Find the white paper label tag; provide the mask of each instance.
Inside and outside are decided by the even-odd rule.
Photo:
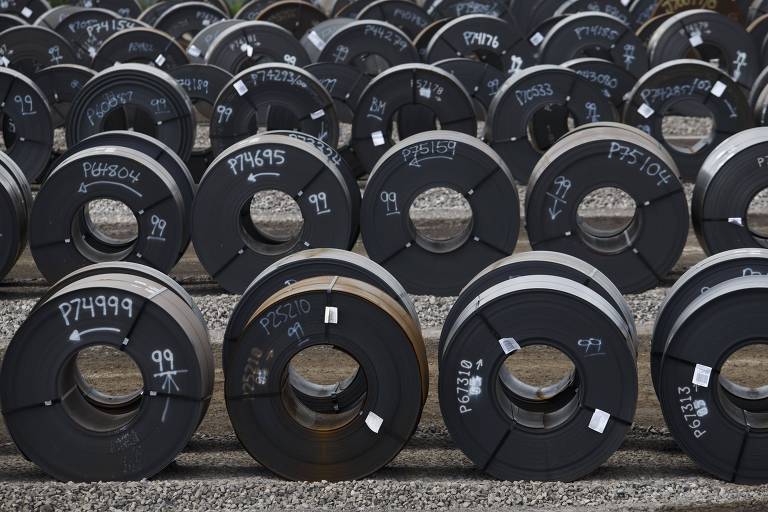
[[[534,46],[538,46],[544,40],[544,36],[539,32],[534,33],[529,39],[530,43]]]
[[[308,40],[319,50],[323,50],[326,45],[325,41],[314,31],[310,31],[307,36]]]
[[[253,48],[250,44],[245,43],[240,46],[240,50],[245,53],[248,57],[252,57],[253,53]]]
[[[159,54],[154,61],[157,66],[161,66],[166,62],[166,58],[161,54]]]
[[[0,59],[0,65],[6,67],[8,66],[10,62],[5,56],[1,56]]]
[[[240,96],[244,95],[248,90],[247,86],[246,86],[242,80],[238,80],[234,85],[234,88]]]
[[[730,217],[732,218],[728,218],[728,223],[734,224],[739,226],[743,226],[743,219],[739,217]]]
[[[621,2],[622,6],[627,7],[630,3],[631,0],[621,0]]]
[[[606,412],[599,409],[595,409],[589,423],[588,428],[601,434],[603,433],[605,429],[610,418],[610,414]]]
[[[521,348],[514,338],[509,337],[507,338],[503,338],[499,340],[499,344],[501,347],[505,355],[506,355],[519,350]]]
[[[338,324],[338,307],[325,306],[324,322],[327,324]]]
[[[431,89],[427,87],[424,87],[419,89],[419,94],[420,96],[428,99],[431,98]]]
[[[30,8],[26,7],[24,7],[21,11],[22,16],[26,17],[24,18],[29,18],[33,13],[33,12]]]
[[[374,145],[375,146],[380,146],[386,143],[385,142],[385,141],[383,133],[381,131],[371,132],[371,138]]]
[[[365,423],[373,432],[378,434],[381,427],[383,423],[383,419],[379,416],[373,412],[369,412],[366,418]]]
[[[692,384],[703,387],[708,387],[709,382],[712,368],[701,364],[696,364],[692,380]]]
[[[647,119],[652,115],[655,113],[654,109],[648,105],[644,103],[637,110],[638,113],[642,116]]]
[[[190,55],[194,57],[198,57],[201,55],[201,51],[197,46],[193,45],[192,45],[188,47],[187,52]]]
[[[727,87],[723,82],[717,81],[712,87],[710,91],[711,94],[719,98],[725,91]]]
[[[310,116],[312,120],[316,120],[324,116],[325,115],[324,110],[321,109],[311,113]]]
[[[697,47],[703,44],[703,39],[702,39],[700,34],[694,34],[689,37],[689,41],[690,43],[693,47]]]

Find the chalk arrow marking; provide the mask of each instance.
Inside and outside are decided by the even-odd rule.
[[[115,332],[119,333],[121,329],[110,327],[99,327],[80,331],[74,330],[69,337],[69,340],[75,342],[81,341],[82,336],[88,334],[95,332]]]
[[[124,184],[110,181],[95,181],[87,184],[84,182],[81,183],[78,192],[83,194],[87,193],[89,187],[93,185],[101,184],[106,185],[112,185],[121,187],[126,189],[133,193],[139,197],[143,197],[143,194],[136,190]]]
[[[279,173],[269,172],[264,172],[266,173],[249,174],[248,178],[247,176],[247,181],[252,182],[250,183],[255,183],[259,177],[266,176],[279,177],[280,175]]]

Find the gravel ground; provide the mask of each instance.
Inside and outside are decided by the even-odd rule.
[[[51,510],[72,509],[75,502],[79,510],[129,510],[133,507],[170,510],[244,510],[262,508],[322,510],[335,509],[405,509],[448,510],[466,508],[485,510],[513,507],[522,509],[602,510],[697,509],[708,505],[717,510],[763,510],[766,505],[765,487],[746,488],[712,481],[698,473],[675,448],[667,436],[657,430],[633,429],[624,446],[597,472],[587,479],[573,483],[503,482],[484,479],[452,445],[444,429],[420,429],[407,449],[373,479],[339,483],[292,483],[273,478],[258,467],[238,447],[234,439],[196,439],[174,465],[156,479],[142,482],[86,484],[33,482],[41,475],[21,459],[17,461],[17,470],[25,481],[0,483],[3,509],[12,510]],[[221,456],[227,457],[228,478],[211,478],[212,473],[221,471]],[[617,480],[628,465],[638,476],[631,482]],[[659,460],[655,465],[645,462],[650,456]]]
[[[686,137],[703,137],[710,133],[714,127],[714,123],[712,119],[705,117],[692,117],[670,116],[665,116],[662,122],[662,132],[665,137],[671,136]]]

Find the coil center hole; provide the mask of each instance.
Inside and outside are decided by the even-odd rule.
[[[498,69],[504,70],[511,74],[513,72],[507,65],[508,57],[506,58],[506,52],[500,53],[478,49],[464,56],[469,59],[481,62],[486,63]]]
[[[309,346],[296,354],[290,360],[282,391],[283,402],[289,414],[301,425],[312,430],[331,430],[341,428],[358,416],[366,397],[367,387],[365,376],[357,360],[348,353],[337,347],[326,344]]]
[[[15,123],[12,117],[6,114],[3,114],[2,119],[2,137],[0,137],[0,150],[6,152],[10,152],[16,141],[16,128]]]
[[[72,221],[72,241],[82,255],[94,262],[116,261],[122,259],[132,252],[138,242],[139,228],[139,223],[133,211],[123,202],[109,198],[97,198],[85,203]]]
[[[613,187],[602,187],[591,192],[584,197],[577,208],[577,219],[581,228],[587,230],[595,236],[609,237],[617,235],[624,231],[629,227],[636,212],[636,203],[630,195],[619,188]]]
[[[544,153],[561,137],[576,127],[577,123],[571,111],[564,105],[552,103],[537,110],[532,116],[527,127],[527,136],[533,148],[540,153]]]
[[[132,244],[137,240],[139,229],[137,220],[131,209],[123,202],[111,199],[97,199],[86,204],[83,209],[86,224],[91,234],[106,243],[123,246]]]
[[[371,76],[375,76],[392,67],[384,57],[375,53],[367,53],[354,58],[351,62],[352,65],[361,71]]]
[[[765,215],[765,208],[768,203],[768,188],[765,188],[756,194],[749,203],[746,214],[746,225],[750,232],[759,244],[764,246],[768,241],[768,219]]]
[[[694,59],[704,61],[722,69],[721,63],[722,64],[726,63],[725,56],[721,48],[715,45],[704,43],[690,48],[685,58],[690,59]]]
[[[126,353],[106,344],[95,344],[86,347],[78,351],[64,368],[60,382],[60,390],[63,406],[73,420],[88,430],[106,432],[118,429],[128,424],[138,413],[143,396],[144,380],[140,370],[133,358]]]
[[[114,109],[105,116],[103,127],[103,131],[122,130],[135,131],[157,138],[157,131],[158,125],[150,113],[143,108],[136,105],[128,104]],[[169,108],[158,104],[157,108],[162,109]]]
[[[662,125],[662,134],[665,141],[673,150],[688,154],[694,154],[711,144],[714,139],[716,127],[715,118],[711,110],[706,106],[694,100],[684,99],[670,105],[663,114]]]
[[[578,233],[583,242],[598,253],[611,254],[623,251],[630,247],[639,229],[640,223],[636,202],[628,193],[618,187],[601,187],[592,191],[583,197],[577,208],[577,219]]]
[[[759,412],[768,413],[768,377],[765,372],[768,365],[768,340],[757,341],[739,349],[730,355],[721,367],[719,380],[721,389],[721,398],[725,397],[733,405],[748,412],[755,413]]]
[[[409,207],[408,218],[412,236],[418,245],[428,251],[438,253],[451,252],[464,244],[470,237],[473,227],[473,212],[470,204],[464,196],[453,188],[445,187],[434,187],[426,190],[417,195]],[[450,215],[443,214],[446,210],[450,210]],[[450,221],[443,217],[450,217]]]
[[[304,220],[300,207],[293,197],[282,191],[274,189],[257,191],[252,198],[243,205],[241,212],[241,224],[247,243],[258,252],[268,254],[279,254],[287,251],[298,242],[303,230]]]
[[[519,423],[530,428],[548,428],[566,421],[578,407],[578,395],[579,383],[577,370],[572,359],[565,353],[552,345],[534,342],[523,346],[506,357],[498,373],[497,386],[497,394],[501,407]]]

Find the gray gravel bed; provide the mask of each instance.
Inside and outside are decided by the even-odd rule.
[[[53,148],[54,152],[59,153],[65,153],[67,146],[65,129],[62,127],[54,129]]]
[[[624,446],[593,474],[577,482],[500,482],[484,476],[454,447],[444,428],[434,426],[418,429],[415,437],[390,465],[369,478],[352,482],[288,482],[275,477],[259,466],[243,451],[232,437],[195,439],[174,464],[152,480],[139,482],[82,484],[50,482],[40,471],[11,450],[0,456],[0,508],[10,510],[126,510],[136,507],[170,510],[193,510],[304,509],[311,510],[346,509],[369,510],[391,509],[449,510],[461,508],[497,510],[502,507],[542,508],[564,510],[644,510],[683,506],[688,509],[706,506],[723,506],[738,510],[758,510],[766,506],[767,486],[739,486],[714,480],[699,472],[663,431],[638,427],[632,429]]]
[[[657,288],[638,294],[624,295],[634,316],[636,325],[639,330],[650,329],[655,321],[659,307],[666,294],[669,289],[663,288]]]
[[[512,507],[516,510],[671,510],[675,506],[688,510],[697,510],[694,504],[719,510],[765,510],[766,503],[760,489],[745,493],[738,489],[710,485],[706,479],[692,478],[671,482],[660,479],[651,479],[636,483],[562,484],[543,484],[535,482],[465,482],[454,480],[435,481],[424,479],[408,482],[371,480],[337,483],[318,482],[300,483],[279,482],[261,477],[247,477],[235,481],[214,479],[195,482],[177,481],[156,481],[121,484],[103,483],[97,485],[79,484],[1,484],[0,491],[6,510],[36,510],[43,512],[58,510],[228,510],[454,510],[459,509],[498,510],[502,507]]]
[[[38,299],[23,299],[21,300],[0,300],[0,339],[7,342],[15,333],[24,321]]]
[[[204,295],[192,297],[202,312],[209,330],[225,329],[231,314],[240,297],[239,295],[223,294],[217,295]]]
[[[714,127],[714,123],[712,119],[704,117],[665,116],[662,122],[662,130],[665,137],[671,136],[684,137],[703,137],[710,133]]]
[[[207,124],[198,124],[197,126],[195,142],[193,148],[195,150],[203,150],[207,149],[211,147],[210,140],[210,126]]]

